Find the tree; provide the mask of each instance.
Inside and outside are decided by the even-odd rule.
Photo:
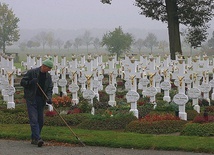
[[[168,46],[168,42],[164,40],[160,41],[159,42],[159,48],[162,49],[163,53],[165,52],[165,48],[169,47]]]
[[[45,47],[45,46],[47,42],[48,38],[48,34],[45,32],[43,31],[41,32],[35,36],[35,41],[36,39],[39,43],[40,41],[41,46],[42,45],[44,51]]]
[[[190,28],[189,27],[188,32],[185,39],[186,41],[190,46],[190,47],[196,49],[194,48],[201,47],[203,41],[205,41],[207,37],[208,33],[206,31],[206,27],[193,27],[195,28]]]
[[[26,45],[28,49],[29,48],[32,48],[33,46],[33,41],[31,40],[29,40]]]
[[[214,49],[214,31],[212,32],[212,36],[208,41],[208,46],[212,49]]]
[[[36,41],[29,40],[26,45],[28,48],[39,47],[40,45],[40,43]]]
[[[78,38],[75,38],[73,45],[77,52],[78,52],[79,46],[83,45],[82,44],[82,39],[77,37]]]
[[[149,32],[145,40],[144,41],[144,46],[148,48],[150,48],[152,54],[153,47],[158,45],[157,37],[154,35],[156,34],[150,33]]]
[[[59,38],[55,40],[55,43],[58,48],[58,49],[60,53],[60,50],[64,43],[60,38]]]
[[[54,44],[55,41],[53,32],[48,32],[47,35],[47,44],[50,48],[51,51]]]
[[[138,39],[135,43],[134,41],[134,45],[138,50],[140,54],[142,47],[143,49],[144,44],[144,40],[142,39]]]
[[[117,54],[117,58],[118,57],[125,51],[130,50],[131,45],[134,40],[131,34],[127,33],[125,33],[123,32],[121,27],[117,28],[114,28],[116,29],[112,32],[111,32],[104,34],[103,38],[102,39],[102,46],[106,46],[108,51],[112,54]]]
[[[66,43],[64,44],[64,48],[69,50],[68,51],[70,50],[68,49],[70,49],[72,45],[72,41],[70,40],[66,41]]]
[[[2,47],[4,54],[6,50],[6,46],[14,45],[13,44],[13,43],[18,41],[20,36],[18,26],[19,18],[17,18],[13,12],[13,10],[8,8],[8,5],[4,3],[0,3],[0,50]]]
[[[21,51],[25,51],[25,50],[27,46],[28,45],[24,42],[23,42],[19,44],[19,47]]]
[[[100,48],[101,44],[100,40],[98,39],[100,38],[95,38],[93,41],[94,48],[95,48],[97,52],[99,48]]]
[[[167,23],[168,25],[169,42],[170,48],[171,59],[175,59],[175,53],[179,51],[182,55],[179,27],[181,23],[182,24],[188,27],[196,28],[197,27],[202,27],[211,20],[213,16],[214,2],[213,0],[135,0],[135,5],[141,9],[141,10],[140,14],[153,19]],[[103,0],[100,2],[111,4],[110,0]]]
[[[91,35],[89,31],[85,31],[85,32],[82,38],[82,43],[86,45],[87,49],[87,53],[88,51],[88,46],[92,43],[93,37],[90,37],[90,35]]]

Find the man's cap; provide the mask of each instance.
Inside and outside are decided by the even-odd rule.
[[[43,61],[43,65],[48,66],[46,67],[52,68],[53,66],[53,64],[52,57],[51,57],[47,58],[47,59]]]

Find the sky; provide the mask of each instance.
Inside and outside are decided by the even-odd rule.
[[[142,30],[146,32],[164,32],[164,34],[159,34],[160,37],[164,37],[163,35],[167,36],[167,24],[159,21],[153,20],[151,18],[147,18],[143,15],[140,15],[140,8],[134,5],[135,0],[112,0],[112,5],[100,3],[100,0],[0,0],[0,2],[6,3],[12,9],[14,13],[20,20],[18,24],[20,30],[26,29],[29,30],[47,29],[56,30],[78,30],[105,29],[112,30],[121,26],[123,30],[132,29]],[[214,29],[214,18],[210,23],[209,36],[211,33]]]
[[[11,7],[15,14],[20,20],[19,25],[20,29],[38,29],[42,28],[57,29],[80,29],[105,28],[109,29],[115,28],[120,26],[125,29],[133,28],[144,29],[166,29],[167,25],[159,21],[155,21],[151,19],[139,14],[140,10],[138,7],[134,6],[134,0],[113,0],[111,5],[101,3],[100,0],[0,0],[9,5],[9,9]]]

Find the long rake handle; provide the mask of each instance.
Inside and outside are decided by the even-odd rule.
[[[59,116],[69,129],[76,138],[78,140],[79,140],[80,143],[84,146],[86,146],[74,132],[70,127],[65,120],[60,114],[54,106],[52,105],[54,110],[56,111]],[[46,98],[48,100],[49,99],[42,89],[41,87],[37,82],[37,85],[43,94]]]

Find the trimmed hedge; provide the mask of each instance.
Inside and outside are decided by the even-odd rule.
[[[133,121],[129,123],[126,127],[125,131],[130,132],[134,132],[144,134],[166,134],[170,133],[179,132],[181,131],[183,127],[187,122],[182,120],[161,120],[159,121],[150,122],[144,121]]]
[[[214,123],[206,123],[202,124],[198,123],[187,123],[184,127],[182,131],[181,130],[181,135],[190,136],[214,136]]]
[[[64,120],[66,121],[69,126],[75,126],[79,124],[90,117],[91,114],[81,113],[77,114],[75,114],[61,115]],[[65,126],[65,124],[62,120],[57,114],[56,116],[50,117],[45,117],[44,125],[51,126]]]
[[[112,116],[103,116],[97,115],[93,116],[90,118],[86,120],[77,126],[79,128],[91,130],[110,130],[121,129],[125,129],[126,125],[130,122],[137,119],[134,115],[130,113],[128,114],[119,114]]]
[[[26,112],[17,112],[13,113],[3,112],[1,110],[0,115],[0,124],[28,124],[29,122],[28,116]]]

